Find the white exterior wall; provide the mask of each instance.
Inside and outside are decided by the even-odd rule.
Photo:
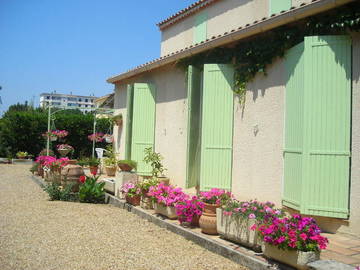
[[[269,0],[223,0],[212,4],[203,10],[208,13],[207,30],[207,38],[209,39],[213,36],[217,36],[224,33],[253,22],[269,16]],[[180,50],[193,44],[195,18],[198,13],[195,13],[187,17],[162,30],[161,52],[161,56]],[[302,3],[308,3],[312,0],[292,0],[292,6],[298,6]]]

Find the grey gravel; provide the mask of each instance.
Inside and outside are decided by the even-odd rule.
[[[147,269],[151,270],[186,269],[247,269],[219,255],[213,253],[175,234],[146,221],[122,209],[107,205],[84,204],[69,202],[48,201],[47,195],[30,178],[29,166],[23,165],[0,165],[0,270],[24,269],[28,270],[55,269],[67,270],[86,269]]]

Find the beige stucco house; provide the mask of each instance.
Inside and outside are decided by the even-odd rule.
[[[114,108],[124,116],[124,125],[114,132],[116,139],[115,146],[122,158],[134,159],[142,163],[143,148],[152,147],[163,155],[166,172],[172,183],[191,191],[216,187],[229,189],[240,199],[258,199],[264,201],[272,201],[291,210],[316,217],[324,230],[345,232],[360,235],[360,46],[360,34],[352,31],[339,35],[319,35],[305,36],[299,44],[286,51],[284,57],[275,57],[267,67],[267,74],[257,73],[254,79],[246,83],[245,97],[233,94],[234,80],[233,59],[227,63],[209,62],[184,68],[178,65],[179,61],[219,48],[230,49],[259,37],[265,39],[280,27],[302,25],[311,18],[344,9],[345,5],[352,5],[357,1],[343,0],[201,0],[158,24],[161,31],[161,54],[159,58],[108,79],[115,87]],[[144,164],[139,165],[139,174],[147,174],[148,169]]]

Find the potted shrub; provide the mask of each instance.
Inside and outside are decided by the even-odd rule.
[[[274,204],[270,202],[258,202],[257,200],[253,200],[240,202],[234,199],[227,201],[226,205],[216,209],[217,213],[217,232],[224,238],[254,249],[256,251],[260,252],[261,250],[262,241],[258,234],[258,231],[253,229],[261,224],[271,215],[282,217],[283,213],[282,211],[274,208]]]
[[[167,217],[170,219],[175,219],[177,218],[175,206],[178,202],[185,200],[188,196],[184,193],[183,193],[181,188],[177,187],[169,186],[161,182],[156,186],[151,186],[149,190],[148,195],[152,197],[154,201],[154,207],[155,213],[157,213]]]
[[[97,173],[100,162],[100,160],[96,158],[89,158],[87,162],[87,163],[90,168],[90,173],[95,176]]]
[[[216,208],[217,208],[225,204],[232,197],[231,193],[220,189],[214,188],[207,192],[200,192],[200,197],[204,204],[204,211],[200,218],[199,223],[202,232],[207,234],[218,235],[216,222],[217,221],[216,212]]]
[[[105,193],[104,188],[105,182],[99,182],[97,181],[99,177],[91,176],[92,177],[86,176],[80,176],[79,179],[80,184],[79,191],[79,201],[85,203],[104,203],[105,199]]]
[[[136,171],[137,166],[137,162],[132,160],[119,160],[118,163],[118,165],[121,170],[122,171],[129,172],[133,170],[134,168]]]
[[[126,182],[128,183],[124,183],[120,190],[125,196],[126,202],[135,206],[139,206],[140,205],[141,191],[141,190],[138,184],[130,183],[132,182]]]
[[[270,217],[261,225],[257,229],[259,232],[265,243],[264,255],[269,258],[279,261],[292,266],[298,269],[307,269],[307,264],[313,261],[319,260],[321,250],[327,248],[328,239],[320,235],[321,231],[313,218],[307,217],[303,217],[299,215],[294,215],[289,218],[287,217],[284,218]]]
[[[123,122],[123,118],[122,114],[120,114],[113,116],[111,119],[112,123],[118,126],[121,126]]]
[[[116,165],[117,163],[115,157],[107,157],[102,161],[104,161],[105,169],[107,175],[110,176],[115,176],[116,172]]]
[[[20,159],[26,159],[24,158],[28,157],[29,154],[26,152],[22,152],[20,151],[16,153],[17,158]]]
[[[182,201],[180,201],[175,205],[176,211],[180,224],[188,224],[191,226],[199,226],[199,219],[204,209],[204,203],[196,196],[194,196],[190,199],[186,199]]]
[[[60,154],[63,157],[67,156],[70,153],[74,151],[74,149],[71,145],[65,144],[59,144],[61,145],[57,145],[57,150]]]
[[[153,203],[150,196],[148,194],[150,187],[155,186],[157,186],[159,183],[157,179],[152,177],[153,178],[144,179],[141,183],[140,181],[139,186],[141,190],[141,199],[140,206],[145,209],[153,209]]]
[[[150,165],[152,169],[151,172],[152,177],[157,177],[159,182],[163,182],[168,185],[169,185],[169,178],[165,177],[162,173],[166,170],[164,167],[162,163],[163,158],[160,153],[157,153],[152,150],[152,147],[148,147],[150,148],[145,148],[144,152],[145,152],[144,162]]]

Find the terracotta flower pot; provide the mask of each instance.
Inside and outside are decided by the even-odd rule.
[[[79,178],[84,175],[84,172],[81,166],[77,165],[67,165],[61,168],[61,183],[63,187],[65,187],[70,184],[72,184],[73,185],[72,190],[74,192],[78,192],[79,190]]]
[[[191,226],[195,227],[199,227],[199,224],[200,216],[196,215],[195,216],[194,215],[190,224]]]
[[[107,176],[115,176],[116,172],[116,167],[112,166],[105,166],[105,169]]]
[[[90,166],[90,173],[95,176],[96,174],[97,176],[98,167],[99,166]]]
[[[126,195],[125,198],[127,203],[132,204],[130,205],[138,206],[140,205],[140,201],[141,197],[140,195],[135,195],[137,196],[130,197]]]
[[[42,165],[39,164],[38,169],[38,175],[42,177],[44,176],[44,171]]]
[[[219,206],[215,204],[210,204],[204,203],[205,207],[204,208],[203,214],[201,216],[199,220],[199,224],[202,232],[206,234],[214,235],[218,235],[217,228],[216,208],[220,207]]]
[[[71,160],[69,160],[68,163],[70,165],[76,165],[77,164],[77,160],[75,159]]]
[[[120,163],[118,165],[121,170],[124,171],[128,172],[132,171],[133,168],[129,165],[128,164]]]

